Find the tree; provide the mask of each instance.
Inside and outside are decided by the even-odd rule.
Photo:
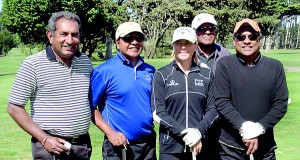
[[[136,21],[141,24],[146,34],[146,38],[144,56],[146,58],[153,58],[156,56],[157,48],[163,37],[168,29],[173,29],[181,23],[177,19],[182,16],[186,14],[188,10],[193,9],[183,0],[168,0],[170,1],[162,0],[132,0],[125,3],[126,8],[128,9],[128,13],[132,20]]]
[[[217,42],[223,44],[221,45],[226,46],[229,41],[231,42],[232,40],[232,34],[235,23],[242,19],[242,18],[249,17],[250,13],[244,5],[243,6],[244,1],[242,0],[189,0],[187,3],[194,9],[189,13],[187,18],[181,18],[179,19],[182,23],[190,26],[192,21],[195,16],[201,13],[208,13],[214,15],[215,18],[218,24],[218,29]]]
[[[0,55],[2,55],[6,56],[10,50],[18,44],[16,38],[12,33],[5,29],[4,30],[0,30]]]
[[[67,10],[75,13],[82,19],[82,31],[81,35],[82,52],[89,52],[90,57],[98,45],[98,42],[105,43],[106,37],[110,32],[114,31],[118,23],[124,18],[124,10],[122,6],[118,6],[118,2],[110,0],[57,0],[3,0],[3,14],[0,20],[5,27],[11,32],[19,34],[22,42],[25,44],[46,43],[46,38],[45,33],[47,26],[47,22],[52,14],[52,13],[63,10]],[[120,0],[119,3],[123,3]]]

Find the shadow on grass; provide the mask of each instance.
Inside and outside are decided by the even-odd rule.
[[[0,74],[0,76],[15,75],[17,73],[3,73],[5,74]]]

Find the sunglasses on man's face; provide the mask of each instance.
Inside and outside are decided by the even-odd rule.
[[[138,42],[141,42],[145,40],[145,38],[143,34],[139,33],[138,32],[135,36],[135,37],[130,34],[128,34],[123,37],[121,37],[122,40],[128,43],[133,41],[134,39]]]
[[[248,38],[250,41],[254,41],[258,39],[260,37],[256,34],[252,34],[247,36],[245,35],[238,35],[234,37],[239,41],[244,41],[248,36]]]
[[[209,25],[211,26],[201,26],[196,29],[198,31],[196,32],[202,33],[208,30],[213,31],[211,32],[215,32],[217,29],[218,28],[214,25]]]

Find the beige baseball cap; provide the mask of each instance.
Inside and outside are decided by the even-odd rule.
[[[217,25],[217,23],[213,15],[206,13],[201,13],[196,16],[195,17],[192,22],[192,27],[193,29],[197,29],[200,26],[205,23],[210,23],[214,25]]]
[[[115,35],[116,40],[120,38],[121,37],[123,37],[128,34],[134,32],[138,32],[144,34],[141,28],[140,24],[139,24],[135,22],[127,22],[120,24],[117,29]]]
[[[176,42],[177,40],[181,40],[181,39],[190,41],[192,43],[196,43],[197,41],[197,37],[195,32],[192,28],[188,27],[180,27],[176,29],[175,30],[173,36],[172,43]]]
[[[234,30],[234,35],[242,26],[249,25],[257,32],[260,32],[261,31],[259,26],[257,22],[251,19],[245,18],[247,19],[244,19],[236,23]]]

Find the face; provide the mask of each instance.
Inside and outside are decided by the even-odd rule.
[[[143,34],[138,32],[133,32],[128,34],[123,37],[119,37],[121,38],[116,42],[117,46],[117,49],[125,56],[127,60],[130,60],[137,59],[137,56],[138,58],[141,52],[142,52],[144,39],[145,39]]]
[[[76,21],[67,19],[65,18],[61,18],[57,20],[56,25],[56,29],[53,33],[49,31],[47,32],[47,36],[49,41],[52,45],[52,48],[57,56],[61,59],[70,59],[79,49],[80,38],[79,25]]]
[[[181,62],[186,61],[191,62],[195,53],[197,46],[197,44],[195,43],[191,43],[190,41],[184,40],[179,40],[175,42],[174,42],[173,46],[175,53],[175,60]]]
[[[237,53],[247,57],[253,55],[251,56],[256,56],[254,55],[258,54],[260,47],[260,39],[258,33],[256,32],[249,26],[250,27],[244,27],[240,29],[239,30],[235,35],[234,40],[234,45]]]
[[[214,43],[217,33],[217,27],[214,25],[210,23],[205,23],[203,24],[196,29],[197,39],[199,44],[208,45],[210,45]]]

